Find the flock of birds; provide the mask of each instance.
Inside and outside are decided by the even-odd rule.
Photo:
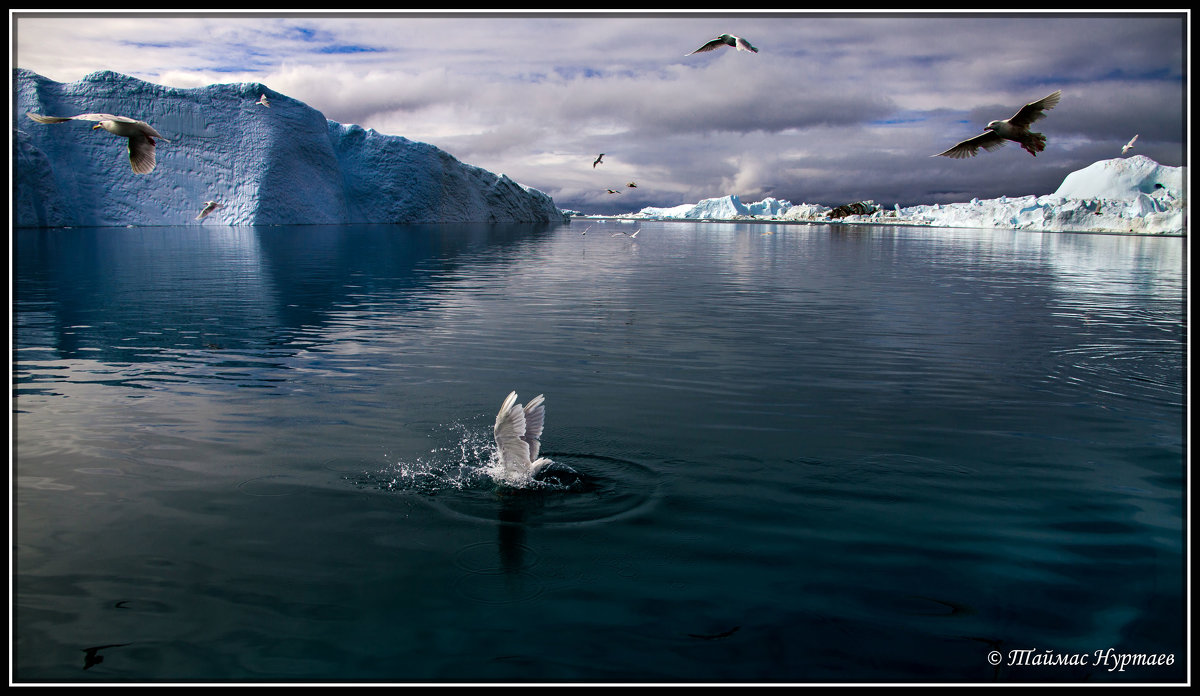
[[[1061,98],[1061,91],[1056,91],[1042,99],[1026,104],[1012,118],[990,121],[981,134],[960,142],[943,152],[933,155],[960,159],[976,156],[981,148],[987,151],[998,149],[1010,141],[1017,143],[1034,157],[1045,149],[1046,138],[1043,134],[1031,131],[1029,126],[1045,117],[1045,112],[1058,104]],[[97,121],[93,129],[100,128],[127,139],[131,167],[136,174],[147,174],[155,168],[156,141],[171,142],[162,136],[147,122],[127,117],[100,113],[90,113],[67,117],[55,117],[29,113],[29,117],[38,123],[51,124],[74,120]],[[731,34],[721,34],[684,56],[711,51],[727,46],[740,51],[758,53],[758,49],[745,39]],[[208,201],[196,219],[200,220],[224,206],[214,201]],[[270,108],[269,99],[265,93],[254,104]],[[1133,148],[1138,136],[1136,135],[1122,149],[1123,155]],[[604,153],[600,153],[592,163],[593,169],[603,162]],[[606,188],[608,194],[621,194],[619,190]],[[636,188],[637,184],[631,181],[625,187]]]
[[[962,159],[975,156],[982,149],[990,152],[1003,146],[1010,141],[1017,143],[1034,157],[1046,147],[1046,135],[1029,130],[1031,125],[1045,117],[1045,112],[1055,107],[1061,99],[1061,90],[1057,90],[1043,98],[1025,105],[1011,118],[990,121],[981,134],[962,141],[933,157],[943,156],[955,159]],[[716,50],[727,45],[739,51],[758,53],[758,49],[743,38],[729,34],[721,34],[685,56]],[[1138,136],[1136,134],[1122,149],[1123,155],[1133,148]],[[601,153],[593,162],[593,168],[602,163],[605,154]],[[620,194],[618,190],[606,188],[607,194]],[[627,187],[636,187],[636,183],[630,182]]]
[[[552,461],[539,455],[540,441],[545,419],[545,397],[539,394],[526,405],[518,404],[515,390],[503,401],[493,429],[503,482],[516,485],[531,480]],[[937,155],[958,159],[976,156],[980,149],[992,151],[1012,140],[1033,156],[1045,150],[1046,136],[1030,130],[1030,126],[1045,117],[1045,112],[1055,107],[1061,99],[1061,90],[1023,106],[1010,119],[989,121],[983,133],[958,143]],[[136,174],[146,174],[154,170],[156,141],[169,142],[146,122],[128,117],[97,113],[80,114],[72,117],[54,117],[28,113],[29,118],[39,123],[50,124],[79,120],[96,122],[92,129],[100,128],[127,139],[130,164]],[[726,46],[745,52],[758,53],[758,49],[742,38],[729,34],[721,34],[685,56],[716,50]],[[209,200],[195,219],[199,220],[224,207],[219,201]],[[255,105],[270,107],[267,95],[263,93]],[[1122,155],[1134,148],[1136,135],[1122,149]],[[616,232],[610,236],[637,237],[640,229],[632,233]],[[604,153],[600,153],[592,163],[593,169],[603,162]],[[636,188],[637,184],[631,180],[625,187]],[[617,190],[609,188],[607,194],[620,194]],[[586,235],[590,226],[580,233]]]

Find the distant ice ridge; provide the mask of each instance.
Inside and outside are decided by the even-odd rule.
[[[16,69],[13,122],[16,174],[13,218],[16,226],[112,226],[484,222],[560,222],[564,217],[547,194],[461,161],[434,146],[331,121],[311,107],[255,83],[220,84],[190,89],[169,88],[110,71],[95,72],[74,83],[59,83],[24,69]],[[169,142],[157,146],[157,168],[146,176],[132,173],[124,140],[75,122],[41,126],[24,115],[29,112],[62,117],[98,111],[149,121]],[[209,199],[226,206],[200,222],[194,219]],[[269,97],[270,108],[255,103],[263,93]]]
[[[1185,167],[1163,166],[1142,154],[1131,157],[1103,160],[1068,175],[1054,194],[982,200],[974,199],[965,203],[926,205],[881,209],[869,215],[853,215],[839,219],[839,223],[924,225],[928,226],[1157,234],[1183,234],[1186,228]],[[832,208],[817,204],[793,204],[788,201],[769,198],[757,203],[744,204],[736,194],[668,208],[648,208],[620,217],[665,219],[825,221]]]

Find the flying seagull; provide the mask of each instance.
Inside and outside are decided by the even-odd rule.
[[[638,187],[636,183],[631,181],[626,184],[626,187],[634,188]]]
[[[1125,154],[1129,150],[1133,148],[1135,142],[1138,138],[1138,134],[1135,135],[1127,144],[1122,147],[1122,154]]]
[[[260,99],[254,104],[270,107],[270,104],[267,96],[264,92],[260,97]]]
[[[602,158],[604,157],[604,153],[600,153],[598,157],[594,160],[593,165],[593,169],[598,164],[602,162]]]
[[[630,234],[623,231],[618,231],[609,236],[626,236],[632,239],[636,237],[640,231],[640,226],[634,233]]]
[[[946,156],[952,158],[965,158],[975,156],[981,147],[988,151],[994,150],[1004,145],[1010,140],[1018,143],[1033,156],[1045,149],[1046,139],[1043,134],[1030,131],[1028,127],[1045,116],[1044,111],[1052,108],[1057,105],[1061,97],[1061,91],[1057,91],[1039,100],[1023,106],[1012,118],[1005,120],[994,120],[988,123],[984,133],[963,141],[951,148],[934,156]]]
[[[685,57],[701,52],[705,52],[714,50],[724,45],[734,47],[739,51],[747,51],[757,53],[758,49],[753,46],[746,40],[730,34],[721,34],[694,51],[686,55]]]
[[[496,418],[494,429],[494,437],[498,450],[498,457],[503,470],[503,481],[509,483],[518,483],[529,480],[543,467],[552,462],[546,458],[539,458],[540,438],[544,425],[545,414],[544,395],[538,395],[526,405],[516,404],[517,394],[514,390],[504,400]]]
[[[606,189],[607,193],[612,194],[620,194],[620,192],[612,189]]]
[[[592,226],[593,225],[590,225],[581,232],[579,233],[582,235],[586,235],[589,229],[590,230]]]
[[[224,205],[214,200],[211,200],[206,202],[205,206],[195,219],[198,220],[203,219],[216,210],[224,207]]]
[[[71,120],[82,120],[99,122],[92,129],[101,128],[113,134],[127,138],[130,163],[134,172],[138,174],[147,174],[155,168],[155,138],[168,142],[155,129],[145,122],[127,117],[96,113],[82,114],[71,117],[54,117],[28,113],[29,118],[39,123],[46,124],[60,123]]]

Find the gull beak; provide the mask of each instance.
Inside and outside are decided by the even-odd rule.
[[[93,130],[103,127],[99,124],[97,124],[92,127]]]

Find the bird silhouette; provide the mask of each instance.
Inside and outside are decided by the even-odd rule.
[[[1029,127],[1035,122],[1045,117],[1045,111],[1057,105],[1061,97],[1061,91],[1056,91],[1040,100],[1024,105],[1012,118],[1005,120],[994,120],[988,123],[984,133],[960,142],[951,148],[934,156],[943,156],[960,159],[975,156],[980,148],[991,151],[1003,146],[1008,141],[1018,142],[1027,152],[1034,156],[1045,149],[1046,139],[1043,134],[1029,131]]]
[[[736,48],[739,51],[745,51],[757,53],[758,49],[753,46],[746,40],[730,34],[721,34],[685,56],[689,56],[701,52],[711,51],[726,45]]]
[[[593,168],[595,168],[597,164],[602,163],[602,158],[604,157],[604,153],[600,153],[598,157],[594,160],[593,164]]]

